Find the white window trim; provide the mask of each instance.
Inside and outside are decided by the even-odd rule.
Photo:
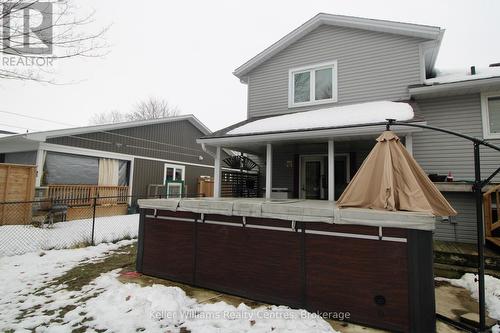
[[[174,178],[175,176],[175,169],[181,169],[182,171],[182,181],[186,180],[185,179],[185,167],[184,165],[180,165],[165,163],[164,166],[164,174],[163,181],[165,184],[167,172],[167,168],[174,168]],[[176,178],[175,180],[177,180]]]
[[[290,69],[289,72],[288,107],[291,108],[313,105],[319,105],[324,104],[333,103],[337,102],[338,91],[337,68],[337,60],[333,60],[333,61],[321,63],[300,67]],[[332,67],[332,98],[328,99],[319,100],[315,100],[315,71],[326,68]],[[301,72],[310,72],[310,100],[307,102],[294,102],[294,74]]]
[[[489,114],[488,105],[488,98],[493,97],[500,97],[500,91],[495,92],[481,93],[481,106],[482,118],[483,134],[483,138],[486,139],[500,139],[500,133],[491,133],[490,128]]]

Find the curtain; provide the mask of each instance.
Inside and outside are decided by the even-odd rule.
[[[99,172],[98,185],[103,186],[118,186],[119,176],[119,161],[112,159],[101,158],[99,161]]]

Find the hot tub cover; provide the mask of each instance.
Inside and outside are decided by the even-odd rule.
[[[364,162],[337,202],[338,207],[355,207],[394,211],[429,212],[436,216],[453,216],[458,214],[451,206],[402,144],[398,136],[391,131],[385,131],[377,139],[377,143]]]
[[[187,211],[204,214],[217,214],[231,216],[236,216],[270,218],[290,221],[309,222],[319,222],[401,228],[423,230],[433,230],[435,226],[435,217],[429,212],[413,212],[378,210],[355,208],[339,209],[334,202],[319,200],[301,200],[297,199],[267,200],[260,198],[193,198],[191,199],[144,199],[138,201],[140,208],[146,208],[163,209],[173,211]]]

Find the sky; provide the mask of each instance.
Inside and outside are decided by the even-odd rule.
[[[236,68],[319,12],[398,21],[437,26],[446,30],[437,61],[436,68],[466,68],[471,66],[486,67],[491,63],[500,62],[500,19],[500,0],[459,1],[455,0],[382,1],[366,0],[335,1],[256,0],[248,1],[231,0],[223,1],[154,1],[140,2],[108,0],[87,0],[79,3],[81,13],[95,10],[95,21],[89,29],[109,26],[106,36],[108,54],[95,58],[74,58],[56,63],[52,76],[59,84],[0,80],[0,129],[20,132],[88,125],[92,114],[111,111],[129,112],[140,101],[152,96],[162,98],[181,110],[181,114],[193,114],[213,131],[246,119],[247,88],[232,73]],[[43,121],[9,114],[14,113],[51,120]]]

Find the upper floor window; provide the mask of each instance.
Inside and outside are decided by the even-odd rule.
[[[500,139],[500,93],[499,92],[495,93],[486,93],[481,95],[482,103],[482,112],[483,130],[483,134],[485,139]]]
[[[298,68],[291,69],[289,72],[289,107],[294,107],[337,102],[337,61],[331,61],[331,62],[319,64]]]

